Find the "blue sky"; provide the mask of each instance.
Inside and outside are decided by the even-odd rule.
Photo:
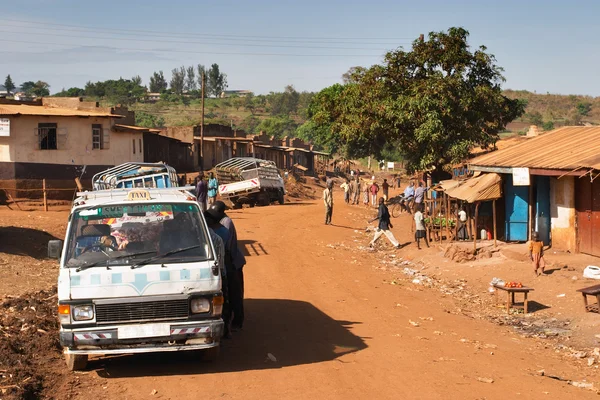
[[[216,63],[228,74],[229,89],[248,89],[260,93],[282,90],[289,83],[299,90],[318,90],[341,80],[341,75],[350,67],[358,65],[367,66],[380,62],[385,51],[400,46],[410,48],[411,41],[421,33],[444,30],[452,26],[462,26],[471,32],[470,44],[474,47],[484,44],[505,70],[505,88],[522,89],[544,93],[600,95],[600,82],[597,71],[600,60],[600,25],[596,20],[600,13],[600,1],[507,0],[503,1],[419,1],[345,0],[263,1],[105,0],[101,2],[62,0],[0,0],[0,81],[9,73],[17,83],[40,79],[50,83],[52,93],[72,86],[84,86],[86,81],[126,78],[139,74],[145,84],[153,71],[163,70],[168,78],[173,67]]]

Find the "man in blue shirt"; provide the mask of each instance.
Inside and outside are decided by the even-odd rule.
[[[405,189],[403,193],[403,197],[404,197],[401,202],[401,205],[403,209],[410,213],[411,213],[411,206],[410,206],[414,199],[415,194],[414,183],[410,182],[408,186]]]
[[[421,210],[419,211],[424,211],[423,204],[424,199],[426,191],[429,190],[429,187],[424,187],[424,186],[423,182],[419,182],[419,186],[414,192],[414,200],[416,209]]]
[[[218,191],[218,181],[215,176],[213,172],[210,172],[208,183],[208,204],[211,205],[216,201],[216,199]]]

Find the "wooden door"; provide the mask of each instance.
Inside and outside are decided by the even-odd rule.
[[[600,256],[600,189],[600,180],[594,180],[591,186],[592,196],[592,206],[591,225],[592,247],[590,254],[592,254],[596,256]]]
[[[588,178],[584,177],[576,180],[576,196],[577,228],[577,239],[579,252],[589,254],[593,254],[592,203],[592,184]]]

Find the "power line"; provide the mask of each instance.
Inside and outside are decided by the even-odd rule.
[[[213,42],[183,41],[148,39],[137,39],[113,37],[113,38],[104,37],[84,36],[78,35],[77,39],[112,40],[135,42],[167,43],[190,44],[212,45],[242,47],[263,47],[286,48],[326,49],[343,50],[366,50],[385,51],[385,49],[363,48],[337,47],[325,46],[307,46],[285,45],[252,44],[217,43]],[[37,35],[63,37],[73,38],[73,35],[50,33],[24,32],[21,31],[0,30],[0,33],[11,33],[23,35]]]
[[[313,37],[291,36],[277,36],[281,39],[295,39],[318,40],[412,40],[416,38],[382,37]],[[0,19],[4,21],[53,26],[77,28],[80,29],[100,29],[96,27],[87,27],[78,25],[60,24],[45,22],[40,22],[28,20],[6,19]],[[187,33],[184,35],[192,35],[213,37],[248,38],[272,39],[272,36],[244,35],[210,34],[212,33]],[[111,29],[117,31],[139,33],[145,33],[156,34],[158,31],[126,29],[119,28],[121,29]],[[160,32],[161,34],[172,35],[172,32]]]
[[[307,40],[294,40],[274,38],[264,39],[249,39],[245,37],[234,38],[228,37],[221,37],[217,35],[209,36],[212,40],[229,41],[256,42],[291,43],[306,43],[329,44],[384,45],[410,44],[412,42],[359,42],[339,41]],[[36,29],[40,30],[47,29],[58,31],[75,32],[85,31],[90,32],[114,35],[137,35],[140,33],[125,32],[113,29],[96,29],[83,27],[79,28],[51,28],[10,24],[3,24],[3,26],[14,27],[26,29]],[[146,33],[145,36],[163,38],[181,38],[203,36],[200,34],[166,34]]]
[[[97,46],[74,44],[32,41],[15,40],[0,38],[0,42],[35,44],[53,45],[73,47],[73,46],[89,48],[101,48],[115,50],[121,50],[139,52],[172,53],[202,54],[219,55],[233,55],[256,56],[273,56],[296,57],[378,57],[382,55],[368,54],[303,54],[281,53],[253,53],[231,52],[201,51],[184,50],[164,49],[150,49],[128,48],[109,46]]]

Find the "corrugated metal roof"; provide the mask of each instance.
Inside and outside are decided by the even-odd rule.
[[[448,196],[466,201],[470,203],[497,199],[501,197],[501,183],[502,181],[500,175],[495,173],[490,173],[470,178],[459,183],[459,185],[449,188],[445,191]]]
[[[153,133],[157,134],[161,132],[161,130],[157,129],[141,127],[139,126],[135,126],[119,124],[114,124],[114,128],[119,131],[138,132],[142,133],[146,132]]]
[[[38,116],[62,116],[69,117],[73,116],[78,117],[108,117],[121,118],[122,116],[105,112],[53,107],[39,106],[16,104],[0,104],[0,115],[7,116],[23,115]]]
[[[468,163],[472,166],[503,167],[523,167],[545,169],[573,170],[579,168],[587,168],[600,169],[600,127],[562,127],[508,148],[477,157]]]

